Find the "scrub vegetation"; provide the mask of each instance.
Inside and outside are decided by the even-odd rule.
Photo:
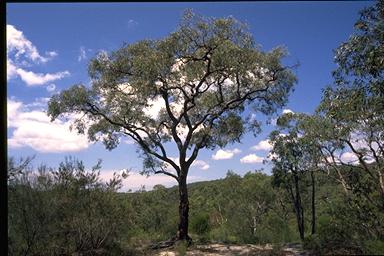
[[[288,243],[298,243],[310,254],[384,254],[384,1],[380,0],[361,12],[353,34],[334,51],[337,69],[333,71],[334,83],[324,88],[321,102],[313,114],[285,113],[277,119],[276,129],[270,133],[272,174],[268,175],[256,170],[240,176],[230,169],[224,179],[186,184],[189,169],[202,149],[216,149],[240,141],[245,132],[260,132],[260,122],[244,115],[250,110],[270,116],[285,104],[296,80],[291,67],[283,66],[282,61],[286,53],[281,47],[265,53],[257,47],[245,25],[232,18],[215,19],[202,17],[187,10],[176,32],[161,40],[146,40],[125,46],[109,54],[105,52],[91,60],[89,70],[92,86],[75,85],[52,97],[49,103],[48,114],[53,120],[69,114],[80,114],[73,127],[93,141],[102,140],[108,150],[114,149],[122,137],[128,137],[136,142],[143,161],[143,174],[165,174],[177,180],[177,186],[169,188],[157,184],[152,191],[118,192],[127,174],[116,174],[108,183],[100,179],[101,161],[89,170],[77,158],[67,158],[57,167],[41,166],[34,168],[31,159],[8,159],[8,255],[152,255],[164,247],[171,247],[181,256],[199,246],[212,243],[272,245],[270,249],[261,250],[259,254],[281,254]],[[176,159],[169,157],[168,147],[172,143],[179,153]],[[160,112],[148,115],[148,109],[160,103]]]

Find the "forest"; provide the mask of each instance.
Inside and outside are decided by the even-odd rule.
[[[331,70],[334,81],[332,85],[325,85],[321,101],[314,113],[285,113],[277,119],[275,129],[268,137],[272,147],[269,158],[272,166],[271,176],[255,169],[240,177],[235,170],[228,170],[225,178],[187,184],[188,171],[202,149],[213,149],[240,142],[243,135],[248,132],[259,133],[260,123],[245,117],[244,111],[249,108],[270,116],[287,103],[289,95],[297,80],[292,67],[284,66],[282,60],[287,53],[281,47],[265,53],[256,47],[252,37],[243,24],[232,17],[219,19],[202,17],[187,10],[178,30],[162,40],[144,40],[121,48],[111,53],[99,55],[89,62],[89,75],[93,80],[92,88],[81,85],[75,85],[53,96],[49,101],[47,114],[54,120],[69,114],[82,114],[72,128],[87,135],[91,141],[102,141],[108,150],[116,149],[121,137],[130,137],[138,146],[138,152],[143,160],[143,175],[164,174],[177,180],[177,186],[169,188],[158,184],[151,190],[120,192],[123,182],[130,173],[115,174],[110,181],[101,180],[102,160],[87,168],[77,157],[66,157],[57,167],[33,165],[33,156],[19,159],[8,156],[8,255],[156,255],[159,249],[170,248],[182,256],[198,245],[214,243],[235,244],[271,245],[271,249],[258,253],[264,255],[285,255],[281,249],[288,243],[298,243],[308,255],[384,255],[384,1],[380,0],[360,12],[360,18],[356,21],[353,34],[334,51],[335,70]],[[157,116],[145,115],[146,108],[158,100],[163,101],[164,107]],[[174,143],[178,153],[176,161],[167,152],[168,143]]]

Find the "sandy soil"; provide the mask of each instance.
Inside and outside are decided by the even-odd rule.
[[[289,244],[283,247],[279,250],[274,250],[272,246],[270,245],[261,246],[248,244],[244,245],[232,245],[216,243],[215,244],[201,245],[195,245],[188,249],[185,255],[192,256],[232,256],[237,255],[241,256],[264,255],[280,255],[284,256],[299,255],[310,255],[303,251],[300,244]],[[175,252],[178,250],[168,248],[154,252],[153,256],[179,256],[179,253]]]

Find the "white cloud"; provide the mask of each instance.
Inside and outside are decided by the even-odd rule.
[[[24,69],[18,68],[16,71],[17,73],[20,77],[26,84],[30,86],[37,85],[42,85],[63,78],[70,75],[69,71],[60,72],[52,74],[49,73],[45,74],[39,73],[35,73],[31,71],[25,71]]]
[[[7,58],[7,81],[11,79],[12,78],[14,78],[17,74],[16,70],[18,69],[16,67],[11,60]]]
[[[20,102],[15,101],[8,99],[7,104],[7,126],[9,127],[11,124],[11,120],[16,118],[17,115],[23,104]]]
[[[334,158],[332,158],[329,154],[323,162],[325,163],[329,163],[338,165],[342,164],[357,165],[359,164],[359,160],[356,154],[352,152],[346,151],[348,152],[341,152],[334,156]],[[364,161],[369,164],[375,162],[375,161],[374,157],[373,157],[368,154],[363,157],[363,161]]]
[[[206,161],[200,160],[195,160],[192,164],[191,166],[195,166],[201,169],[201,170],[205,170],[209,169],[210,165],[205,162]]]
[[[356,155],[354,153],[350,152],[346,152],[344,153],[340,156],[340,160],[343,162],[345,162],[351,164],[357,163],[358,159]]]
[[[250,154],[240,159],[240,162],[243,163],[261,163],[263,162],[263,158],[258,156],[255,154]]]
[[[87,57],[85,48],[82,46],[81,46],[79,50],[80,52],[78,58],[78,62],[79,62],[86,59]]]
[[[123,180],[123,188],[119,191],[127,191],[130,189],[133,191],[139,190],[144,185],[146,190],[152,190],[155,185],[160,184],[169,187],[177,185],[177,183],[175,179],[171,177],[165,175],[159,174],[148,176],[139,174],[141,173],[130,171],[132,172],[128,172],[128,177]],[[103,181],[109,181],[113,176],[114,171],[110,170],[103,170],[100,172],[100,176]],[[187,182],[189,183],[203,180],[203,178],[198,176],[187,176]]]
[[[39,152],[68,152],[79,151],[88,148],[89,143],[85,135],[80,135],[73,131],[71,132],[69,128],[71,120],[72,122],[74,117],[70,117],[68,122],[63,122],[59,120],[52,122],[45,112],[40,110],[28,110],[26,105],[21,102],[9,99],[7,102],[8,114],[7,112],[8,127],[14,128],[8,142],[9,147],[13,148],[24,147],[30,147]],[[32,106],[33,104],[27,105]]]
[[[47,54],[47,55],[53,58],[54,56],[55,58],[58,54],[58,53],[54,51],[50,51],[45,53]]]
[[[274,126],[278,125],[277,124],[277,118],[272,118],[271,120],[271,124]]]
[[[206,162],[202,160],[196,160],[192,163],[191,167],[192,166],[196,167],[202,170],[206,170],[209,169],[210,165]],[[166,170],[172,173],[176,174],[173,168],[169,163],[165,163],[165,166]],[[172,157],[168,156],[168,158],[172,160],[175,164],[179,166],[179,158],[177,157]]]
[[[37,85],[42,85],[68,76],[70,73],[67,71],[52,73],[36,73],[25,69],[25,67],[29,67],[34,64],[45,63],[58,55],[57,51],[48,51],[44,54],[47,56],[42,56],[34,45],[24,35],[22,31],[18,30],[12,25],[6,25],[7,41],[7,81],[13,78],[20,77],[28,86]]]
[[[41,110],[41,111],[45,110],[50,99],[49,97],[40,97],[35,99],[34,102],[27,104],[23,105],[28,109]]]
[[[270,143],[270,141],[268,140],[263,140],[261,141],[256,145],[250,148],[253,150],[260,151],[268,151],[272,149],[273,147]]]
[[[131,19],[127,21],[127,28],[131,29],[132,28],[136,27],[138,24],[138,22],[132,19]]]
[[[46,88],[48,92],[52,92],[55,91],[56,87],[56,85],[54,84],[49,84]]]
[[[144,112],[149,116],[154,119],[156,119],[158,116],[161,109],[165,108],[165,104],[163,98],[159,96],[154,99],[148,99],[148,107],[144,108]]]
[[[128,137],[127,138],[122,140],[122,142],[129,145],[133,145],[135,142],[132,138]]]
[[[7,53],[14,53],[15,58],[18,59],[22,56],[24,56],[29,59],[35,62],[46,62],[52,57],[57,56],[57,53],[53,51],[47,53],[48,57],[41,56],[36,47],[24,36],[23,32],[18,30],[12,25],[7,24],[6,29]]]
[[[82,45],[79,49],[78,63],[79,62],[80,62],[86,59],[87,59],[88,55],[87,57],[87,52],[92,52],[92,49],[88,49],[83,46]]]
[[[242,151],[236,148],[232,150],[223,150],[221,149],[217,151],[213,156],[212,154],[212,159],[217,160],[230,159],[236,154],[240,153]]]
[[[282,114],[288,114],[289,113],[294,114],[294,112],[290,109],[283,109]]]

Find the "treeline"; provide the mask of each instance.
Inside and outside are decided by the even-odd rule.
[[[55,169],[41,166],[36,170],[24,161],[18,163],[10,158],[8,170],[17,170],[20,165],[24,169],[11,173],[9,178],[8,223],[8,241],[9,255],[101,255],[139,255],[148,253],[148,246],[152,243],[165,240],[173,235],[178,218],[177,187],[169,188],[157,184],[152,191],[139,191],[132,193],[118,193],[123,178],[117,175],[109,182],[100,181],[100,164],[87,171],[79,160],[68,158]],[[257,171],[247,173],[242,177],[229,170],[227,176],[220,180],[193,183],[189,185],[191,210],[190,219],[190,234],[196,244],[214,241],[229,243],[249,243],[260,244],[271,243],[275,245],[300,241],[295,212],[289,193],[285,189],[277,187],[275,178]],[[316,193],[315,205],[317,214],[316,223],[317,229],[315,234],[311,234],[311,228],[305,231],[304,247],[317,253],[346,254],[382,254],[384,249],[382,221],[384,216],[382,212],[375,212],[375,215],[364,214],[359,204],[343,193],[343,187],[334,179],[333,175],[320,171],[315,175]],[[304,225],[310,227],[312,222],[311,211],[312,207],[311,176],[303,176],[299,183],[302,188],[302,203]]]

